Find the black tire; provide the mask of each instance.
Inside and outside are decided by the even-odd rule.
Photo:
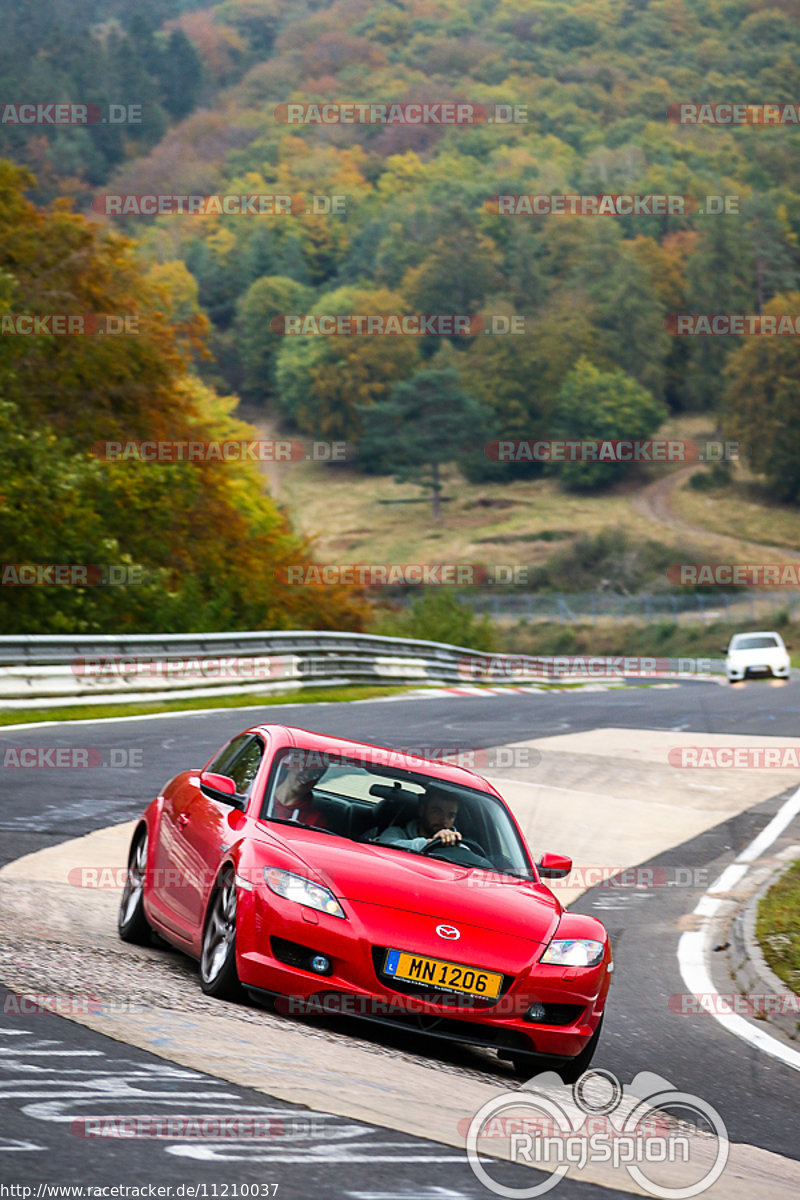
[[[200,983],[204,993],[216,998],[230,1000],[242,998],[242,990],[236,967],[236,887],[233,870],[228,869],[220,878],[212,894],[203,935],[200,965]]]
[[[503,1057],[509,1059],[516,1075],[521,1078],[528,1079],[546,1069],[543,1065],[543,1061],[541,1057],[523,1052],[513,1053],[508,1051],[508,1054],[504,1053]]]
[[[581,1052],[574,1058],[558,1069],[558,1073],[564,1083],[569,1084],[574,1084],[589,1067],[597,1047],[602,1029],[604,1014],[603,1014],[590,1040]]]
[[[134,944],[145,945],[150,943],[151,930],[145,916],[143,903],[147,856],[147,829],[141,829],[133,836],[128,861],[128,873],[121,900],[118,915],[118,934],[123,941]]]

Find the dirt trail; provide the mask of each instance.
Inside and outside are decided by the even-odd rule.
[[[715,545],[723,545],[739,557],[745,552],[755,556],[754,562],[782,562],[788,559],[800,560],[800,552],[788,548],[749,541],[739,537],[716,532],[712,529],[687,522],[675,513],[672,507],[672,497],[675,490],[686,482],[692,474],[703,468],[703,464],[693,464],[669,474],[644,487],[631,498],[637,511],[652,521],[675,532],[688,535],[695,539],[714,540]]]
[[[280,433],[278,421],[268,417],[259,407],[240,404],[235,415],[242,420],[247,422],[255,428],[259,439],[268,440],[288,440],[287,435]],[[284,461],[276,461],[260,460],[259,466],[267,482],[270,494],[274,500],[279,501],[286,469],[288,464]]]

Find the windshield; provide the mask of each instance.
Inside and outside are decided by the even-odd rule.
[[[464,866],[530,879],[534,876],[518,833],[502,802],[497,797],[408,769],[380,765],[315,751],[290,749],[276,756],[261,812],[262,819],[303,826],[343,838],[384,847],[388,853],[422,853]],[[442,841],[442,830],[452,831],[452,835]],[[398,753],[393,757],[402,760],[408,757]]]
[[[778,646],[778,641],[775,635],[763,634],[759,635],[751,635],[737,636],[734,640],[732,648],[738,650],[750,650],[768,648],[774,648]]]

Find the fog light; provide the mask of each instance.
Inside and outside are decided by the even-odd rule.
[[[326,974],[330,972],[331,966],[330,960],[325,955],[315,955],[311,961],[311,968],[315,973]]]
[[[539,1001],[530,1006],[525,1014],[524,1019],[533,1022],[538,1022],[544,1020],[546,1013],[545,1005]]]

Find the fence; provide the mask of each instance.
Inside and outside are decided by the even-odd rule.
[[[764,620],[786,611],[792,618],[800,618],[800,595],[786,588],[782,591],[749,592],[667,593],[621,595],[607,592],[593,593],[492,593],[470,596],[465,593],[459,596],[460,601],[478,612],[485,612],[497,619],[521,619],[557,623],[640,622],[648,624],[666,621],[677,623],[692,621],[742,623]]]
[[[369,635],[308,632],[255,632],[230,634],[45,636],[0,637],[0,707],[7,709],[86,703],[120,703],[154,699],[292,692],[307,687],[365,684],[469,685],[479,683],[535,683],[640,673],[656,676],[721,673],[722,660],[711,660],[699,668],[688,660],[663,659],[641,660],[602,659],[573,661],[563,658],[487,654],[456,646],[420,640]]]

